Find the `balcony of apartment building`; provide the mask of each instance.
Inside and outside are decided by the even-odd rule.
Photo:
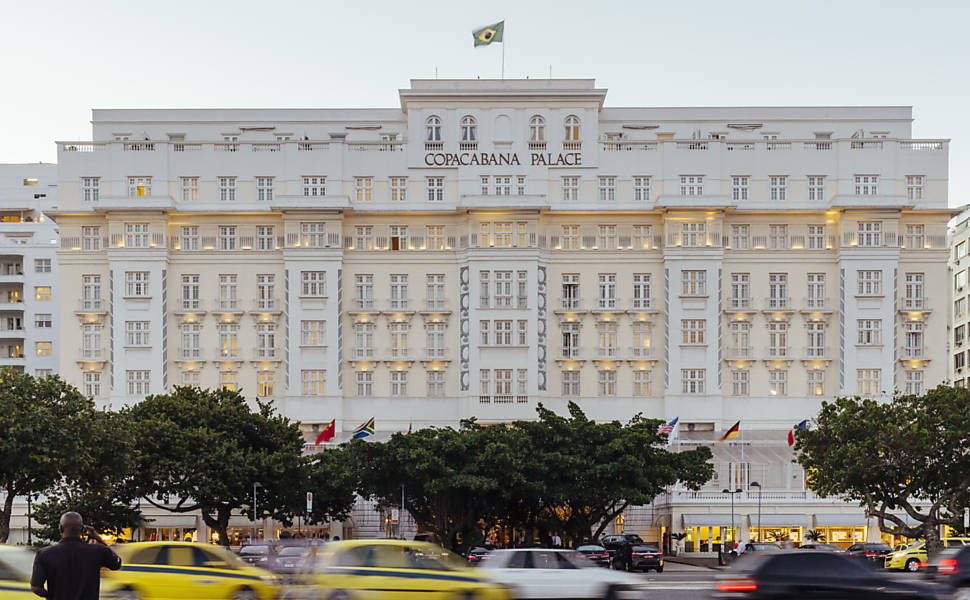
[[[0,317],[0,339],[24,339],[24,332],[23,322],[21,317]]]
[[[805,361],[830,361],[834,359],[833,351],[831,347],[825,346],[806,346],[802,348],[801,358]]]
[[[790,297],[776,296],[772,296],[764,299],[763,312],[768,313],[780,313],[789,314],[795,312],[794,305]]]
[[[830,298],[814,297],[802,298],[802,303],[799,309],[799,313],[806,314],[819,313],[826,314],[834,312],[834,307]]]
[[[922,295],[916,295],[912,296],[905,296],[900,299],[898,311],[901,315],[904,315],[907,320],[916,321],[922,320],[932,312],[932,302]]]
[[[0,257],[0,284],[20,284],[20,290],[24,282],[23,261],[22,256],[4,257]]]
[[[17,286],[14,284],[9,284],[0,288],[0,311],[15,311],[22,312],[24,309],[24,300],[22,286]]]
[[[109,359],[109,352],[107,348],[102,346],[91,346],[89,347],[82,347],[76,351],[75,360],[78,364],[91,363],[106,363]]]
[[[0,344],[0,366],[23,367],[25,363],[24,347],[22,343],[9,343]]]
[[[108,310],[108,305],[107,301],[101,298],[85,298],[77,302],[74,313],[81,317],[98,316],[107,314]]]
[[[754,306],[752,299],[749,297],[730,297],[725,300],[724,307],[724,312],[729,313],[754,313],[758,311]]]

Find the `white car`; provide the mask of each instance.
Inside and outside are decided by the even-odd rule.
[[[643,579],[631,574],[599,568],[584,559],[578,558],[573,551],[545,549],[494,550],[488,561],[483,561],[480,568],[487,570],[494,580],[511,587],[513,597],[520,599],[594,598],[608,600],[644,597],[647,588]]]

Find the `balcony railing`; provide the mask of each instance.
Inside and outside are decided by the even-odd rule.
[[[922,297],[904,297],[902,300],[902,306],[904,310],[923,310],[928,304],[927,300]]]
[[[353,359],[362,360],[369,360],[374,358],[374,347],[353,347],[352,350],[351,355]]]
[[[372,298],[364,299],[358,298],[354,298],[354,309],[361,311],[370,311],[374,309],[374,301]]]
[[[272,298],[262,298],[256,300],[253,305],[253,312],[271,312],[280,311],[282,306],[278,299]]]
[[[478,142],[459,142],[459,152],[473,152],[478,150]]]
[[[808,346],[803,348],[803,355],[806,359],[815,360],[831,359],[831,352],[829,347]]]
[[[197,347],[183,347],[178,350],[176,356],[178,356],[180,360],[201,360],[202,354],[201,349]]]
[[[562,145],[564,151],[580,151],[582,148],[582,141],[564,141]]]
[[[645,359],[652,358],[653,354],[653,348],[650,346],[634,346],[630,348],[630,354],[633,359]]]
[[[258,347],[253,349],[253,360],[277,360],[279,356],[278,348],[274,347]]]
[[[424,147],[426,152],[442,152],[444,149],[444,142],[425,142]]]
[[[241,301],[237,298],[221,298],[213,301],[214,310],[226,312],[241,312]]]
[[[751,310],[751,301],[750,297],[732,297],[728,298],[726,303],[729,310]]]
[[[578,347],[569,346],[565,346],[561,348],[561,358],[568,360],[574,360],[579,358],[580,351]]]
[[[766,349],[766,356],[770,359],[787,359],[792,357],[791,346],[768,346]]]
[[[102,299],[82,299],[78,305],[78,312],[93,312],[91,313],[105,312],[107,307],[106,302]]]
[[[726,356],[728,360],[751,360],[753,357],[753,352],[751,346],[729,346],[726,351]]]
[[[765,304],[766,310],[789,310],[792,306],[791,299],[788,297],[769,297],[765,299]]]
[[[566,297],[561,299],[561,306],[562,310],[570,311],[573,310],[580,310],[581,306],[581,303],[579,298]]]
[[[405,311],[409,310],[409,299],[391,299],[389,305],[390,311]]]
[[[78,354],[78,360],[83,361],[102,361],[106,360],[106,351],[102,348],[81,348]]]
[[[197,299],[188,299],[182,298],[177,307],[177,308],[183,312],[193,312],[202,310],[202,304],[201,300]]]
[[[528,147],[529,151],[536,152],[544,152],[547,147],[547,142],[543,141],[528,141]]]
[[[446,358],[448,350],[447,348],[425,348],[425,356],[427,360],[442,360]]]
[[[447,305],[447,301],[443,299],[427,299],[425,303],[425,312],[434,312],[446,310]]]
[[[914,347],[902,347],[902,358],[905,360],[921,360],[925,359],[927,355],[926,348],[922,346],[918,346]]]
[[[831,309],[830,298],[810,297],[807,298],[803,298],[803,305],[806,310],[826,311]]]
[[[640,309],[652,309],[654,305],[654,297],[648,297],[644,298],[633,298],[633,309],[637,310]]]

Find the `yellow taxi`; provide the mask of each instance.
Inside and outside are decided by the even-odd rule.
[[[903,548],[894,552],[887,557],[885,563],[885,568],[890,569],[914,572],[918,571],[920,564],[925,564],[928,560],[925,541],[914,541]],[[961,547],[965,545],[970,545],[970,537],[946,537],[941,540],[944,548]]]
[[[12,546],[0,546],[0,599],[7,600],[13,600],[35,598],[30,589],[29,581],[32,571],[34,553],[28,550]]]
[[[430,543],[398,540],[349,540],[312,547],[302,579],[303,586],[295,595],[324,600],[376,599],[391,600],[420,598],[424,600],[445,599],[507,600],[511,598],[510,590],[502,584],[494,582],[488,574],[469,566],[467,562],[450,552]]]
[[[217,546],[187,542],[145,542],[119,545],[113,548],[122,559],[122,568],[118,571],[105,571],[101,587],[102,597],[130,600],[270,600],[278,598],[282,592],[279,578],[267,571],[248,565],[228,550]]]

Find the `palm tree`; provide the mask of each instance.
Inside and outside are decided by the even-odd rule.
[[[822,532],[815,530],[808,530],[805,535],[806,540],[818,543],[825,543],[825,536]]]
[[[681,547],[681,543],[687,536],[687,534],[683,532],[676,533],[671,533],[670,538],[676,542],[674,545],[674,554],[680,553]]]

